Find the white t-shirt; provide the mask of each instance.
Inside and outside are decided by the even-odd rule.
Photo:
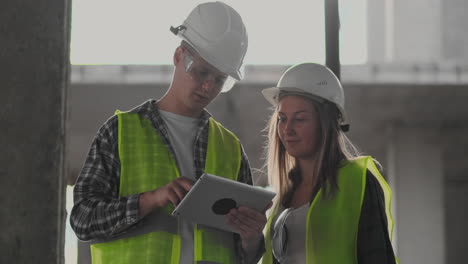
[[[193,154],[194,142],[196,136],[199,119],[183,116],[166,111],[158,110],[168,129],[169,139],[175,153],[180,175],[195,180],[195,167]],[[193,264],[194,257],[193,232],[193,224],[180,218],[179,227],[181,238],[181,249],[180,264]]]

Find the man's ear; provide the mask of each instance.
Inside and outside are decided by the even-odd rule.
[[[180,46],[176,48],[173,58],[173,62],[176,67],[183,59],[184,53],[183,55],[184,51],[183,47]]]

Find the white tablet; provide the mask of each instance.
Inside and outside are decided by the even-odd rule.
[[[210,174],[204,173],[195,183],[190,190],[174,210],[172,213],[173,216],[179,216],[195,223],[204,225],[232,232],[236,232],[227,224],[226,214],[233,208],[241,206],[246,206],[260,211],[264,210],[272,200],[276,193],[272,191],[259,187],[253,186]]]

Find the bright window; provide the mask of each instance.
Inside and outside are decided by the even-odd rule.
[[[196,5],[204,1],[194,0],[166,0],[162,1],[148,0],[81,0],[73,2],[71,46],[71,64],[171,64],[173,52],[180,40],[169,31],[169,27],[179,25]],[[302,0],[282,1],[260,0],[234,0],[226,2],[236,9],[243,17],[249,36],[249,49],[245,60],[245,64],[292,64],[304,61],[325,62],[324,13],[324,0]],[[366,0],[354,0],[352,1],[340,1],[341,23],[341,63],[346,64],[364,63],[367,57],[366,14]]]
[[[173,52],[180,40],[169,31],[170,26],[178,26],[197,4],[205,1],[187,0],[81,0],[72,1],[71,64],[172,64]],[[300,0],[282,1],[260,0],[229,0],[224,1],[235,8],[242,16],[246,25],[249,37],[249,48],[245,60],[245,64],[292,64],[305,61],[324,63],[325,59],[324,16],[324,0]],[[342,32],[341,51],[342,63],[363,63],[366,59],[365,18],[365,0],[355,0],[353,1],[342,1]]]

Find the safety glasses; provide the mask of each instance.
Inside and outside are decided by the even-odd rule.
[[[226,92],[230,90],[233,86],[235,84],[236,80],[230,76],[220,72],[212,66],[193,55],[188,49],[184,49],[184,62],[185,70],[191,77],[195,81],[201,84],[208,82],[212,83],[214,87],[222,92]]]
[[[272,250],[273,254],[278,261],[281,262],[283,261],[286,255],[288,238],[288,231],[285,223],[292,210],[291,208],[287,208],[277,218],[273,228],[272,245]]]

